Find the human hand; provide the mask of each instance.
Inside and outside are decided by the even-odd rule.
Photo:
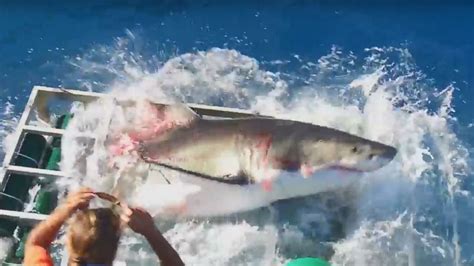
[[[151,233],[157,230],[152,217],[145,209],[137,207],[130,207],[122,204],[124,211],[121,216],[121,220],[131,228],[135,232],[146,236]]]
[[[141,234],[145,237],[159,259],[160,261],[160,265],[165,265],[184,266],[184,263],[181,259],[179,255],[170,244],[164,237],[155,225],[152,217],[147,211],[142,208],[129,207],[122,203],[121,206],[124,210],[123,215],[122,213],[121,218],[134,232]]]
[[[72,211],[74,211],[78,209],[82,209],[87,208],[91,199],[95,197],[95,195],[91,189],[86,187],[79,189],[78,191],[72,192],[67,196],[65,204],[64,204],[66,208]]]

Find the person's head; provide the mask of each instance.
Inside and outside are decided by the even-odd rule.
[[[115,257],[121,232],[120,227],[120,218],[111,208],[99,208],[97,209],[91,209],[79,210],[71,219],[67,228],[66,243],[69,256],[69,265],[94,264],[100,264],[111,265]]]

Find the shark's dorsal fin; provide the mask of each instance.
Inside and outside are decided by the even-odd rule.
[[[188,124],[194,121],[201,119],[200,115],[193,111],[190,107],[183,103],[174,103],[176,104],[168,105],[166,108],[166,113],[167,117],[181,124]]]

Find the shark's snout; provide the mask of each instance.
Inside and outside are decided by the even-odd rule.
[[[350,153],[346,154],[346,159],[341,160],[340,164],[344,167],[348,168],[352,168],[358,171],[365,172],[370,172],[375,171],[387,165],[393,160],[397,153],[397,149],[391,146],[376,142],[370,141],[371,142],[359,146],[355,145],[350,151]]]
[[[368,156],[366,161],[365,162],[361,162],[360,164],[367,172],[374,171],[381,168],[388,164],[393,160],[397,153],[397,149],[391,146],[385,145],[384,144],[382,149],[378,149],[379,152],[376,154],[372,153]]]
[[[384,158],[388,160],[392,160],[396,155],[397,153],[397,149],[391,146],[387,146],[385,153],[383,155]]]

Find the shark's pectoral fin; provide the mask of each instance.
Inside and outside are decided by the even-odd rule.
[[[163,212],[166,213],[179,216],[180,215],[184,215],[188,209],[188,206],[186,202],[184,201],[174,205],[170,205],[163,208]]]

